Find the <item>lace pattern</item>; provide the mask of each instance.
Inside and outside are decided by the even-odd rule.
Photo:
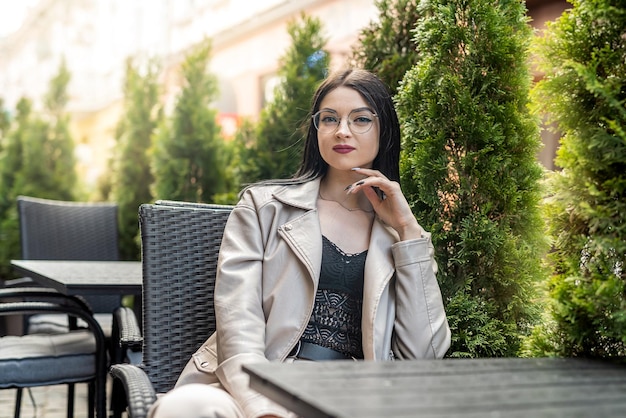
[[[347,254],[324,236],[321,274],[313,312],[308,325],[302,337],[302,341],[324,346],[356,358],[363,358],[361,335],[361,324],[364,272],[365,262],[367,251],[355,254]]]

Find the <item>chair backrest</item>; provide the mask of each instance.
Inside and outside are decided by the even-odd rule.
[[[118,239],[117,204],[104,202],[100,203],[73,202],[18,196],[17,203],[20,231],[22,258],[34,260],[77,260],[100,261],[119,261]],[[94,311],[110,313],[122,302],[119,295],[85,296]]]
[[[194,352],[215,330],[215,317],[213,303],[213,295],[219,249],[226,221],[233,206],[203,204],[166,201],[160,201],[155,204],[144,204],[139,207],[139,216],[142,244],[143,286],[143,367],[157,392],[164,392],[172,388],[184,366]]]
[[[117,205],[113,203],[100,203],[70,202],[19,196],[17,200],[19,218],[22,255],[22,259],[45,260],[71,260],[114,261],[119,260],[118,242]]]

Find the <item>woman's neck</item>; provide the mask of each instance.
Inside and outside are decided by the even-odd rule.
[[[325,192],[335,198],[340,198],[345,197],[346,188],[350,185],[355,183],[365,178],[364,176],[353,170],[337,170],[330,168],[327,173],[323,176],[320,186],[323,192]]]
[[[328,174],[320,181],[319,198],[325,201],[333,201],[342,206],[346,209],[351,211],[356,210],[361,210],[367,212],[371,212],[372,208],[370,203],[367,198],[363,193],[351,194],[347,192],[346,188],[364,178],[363,176],[353,172],[347,173],[343,172],[340,174]]]

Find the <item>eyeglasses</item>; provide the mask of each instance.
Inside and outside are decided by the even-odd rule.
[[[347,119],[348,126],[351,132],[355,134],[363,134],[368,132],[374,124],[374,120],[379,116],[374,113],[365,109],[361,109],[350,112]],[[332,134],[338,129],[341,123],[341,119],[336,112],[327,110],[321,110],[312,116],[314,125],[320,134]]]

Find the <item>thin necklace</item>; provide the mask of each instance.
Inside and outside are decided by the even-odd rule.
[[[335,200],[329,199],[324,198],[321,194],[321,189],[319,192],[318,190],[318,195],[321,200],[337,203],[338,204],[345,209],[351,212],[358,211],[362,211],[366,213],[373,213],[374,211],[373,209],[369,210],[362,209],[358,207],[356,208],[350,208],[346,206],[341,202]],[[346,199],[347,201],[347,196]]]

